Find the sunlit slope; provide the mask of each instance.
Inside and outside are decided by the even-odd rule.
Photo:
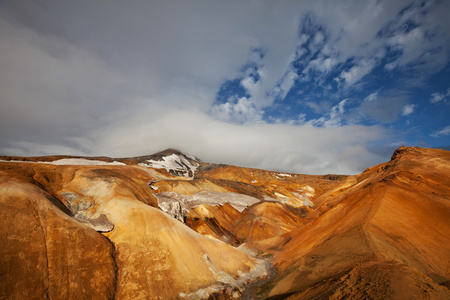
[[[223,242],[200,235],[158,208],[153,192],[148,183],[157,179],[144,167],[119,165],[60,165],[20,162],[0,162],[2,219],[1,236],[2,246],[1,267],[2,291],[4,298],[20,292],[24,297],[36,294],[66,299],[83,297],[92,298],[140,299],[194,297],[203,298],[226,289],[242,294],[244,283],[266,276],[265,263],[253,258]],[[112,231],[101,234],[92,229],[91,222],[105,215],[107,222],[113,224]],[[35,276],[24,276],[33,271]]]
[[[425,282],[433,282],[439,291],[431,287],[426,290],[436,297],[442,293],[448,297],[448,290],[439,286],[450,279],[449,241],[450,225],[450,152],[439,150],[402,147],[395,152],[390,162],[373,167],[357,177],[357,181],[354,185],[342,188],[339,193],[326,193],[315,202],[321,203],[308,217],[304,226],[298,230],[290,233],[291,240],[275,255],[274,263],[279,272],[272,282],[264,287],[269,296],[294,294],[311,289],[310,297],[317,296],[323,293],[330,296],[337,295],[339,289],[346,289],[347,296],[357,297],[358,293],[350,288],[343,278],[372,268],[375,273],[371,274],[370,286],[378,287],[383,286],[386,274],[396,274],[396,282],[421,282],[426,286]],[[389,289],[399,291],[392,281]],[[402,268],[403,272],[396,273],[395,268]],[[375,272],[382,269],[379,274]]]
[[[58,200],[35,185],[10,178],[0,171],[0,299],[110,299],[115,295],[116,278],[116,266],[113,258],[114,247],[104,236],[92,229],[83,225],[63,211],[61,205]]]
[[[322,175],[301,175],[206,163],[193,156],[170,149],[151,155],[136,158],[74,157],[3,158],[0,162],[1,248],[0,267],[1,297],[29,298],[31,294],[46,298],[105,298],[128,299],[184,298],[201,299],[213,297],[226,299],[236,297],[311,299],[321,298],[449,299],[450,241],[450,153],[440,150],[402,147],[395,152],[390,162],[375,166],[356,176]],[[268,268],[267,262],[272,263],[275,268]]]
[[[268,197],[288,201],[291,199],[293,206],[302,206],[303,202],[298,200],[298,194],[307,194],[310,196],[317,196],[337,186],[349,176],[341,175],[309,175],[295,174],[257,169],[246,168],[234,166],[202,163],[197,170],[196,178],[207,179],[219,185],[228,187],[234,191],[252,195],[263,198]]]

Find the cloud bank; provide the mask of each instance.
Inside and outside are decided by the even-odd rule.
[[[381,154],[374,148],[391,143],[393,129],[384,125],[400,119],[414,116],[419,105],[411,102],[408,92],[390,86],[383,89],[369,86],[366,81],[377,69],[393,72],[416,70],[419,81],[448,64],[448,20],[443,14],[446,2],[384,1],[341,1],[332,5],[326,1],[207,1],[162,1],[138,2],[129,5],[122,2],[60,1],[6,1],[0,5],[0,155],[30,155],[63,154],[124,156],[143,155],[173,147],[200,157],[206,161],[291,172],[316,174],[333,173],[355,174],[374,164],[388,159],[390,153]],[[426,102],[433,104],[443,101],[449,94],[435,92]],[[402,75],[401,83],[411,79]],[[442,16],[442,23],[434,22]]]

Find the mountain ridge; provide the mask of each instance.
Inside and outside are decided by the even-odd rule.
[[[0,240],[3,246],[0,250],[0,298],[41,296],[53,299],[76,297],[103,299],[136,299],[171,298],[204,299],[211,297],[222,299],[240,298],[251,294],[254,299],[279,298],[302,299],[354,297],[368,298],[408,299],[412,297],[436,299],[450,299],[448,284],[450,277],[449,253],[450,211],[450,152],[436,149],[401,147],[393,153],[390,161],[368,168],[360,175],[305,175],[206,163],[172,148],[125,162],[118,159],[97,157],[92,158],[67,156],[9,159],[0,158]]]

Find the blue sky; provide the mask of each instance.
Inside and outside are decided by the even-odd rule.
[[[371,166],[388,160],[394,149],[402,145],[428,147],[450,146],[450,34],[450,1],[144,1],[121,2],[63,1],[18,1],[0,2],[0,153],[6,155],[37,155],[60,154],[124,156],[145,155],[171,146],[195,155],[206,161],[291,172],[315,174],[333,173],[356,174]]]

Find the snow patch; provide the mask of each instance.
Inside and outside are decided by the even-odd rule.
[[[315,193],[315,189],[311,187],[306,185],[307,186],[303,186],[302,189],[297,190],[302,193],[303,193],[309,197],[314,197]]]
[[[312,206],[314,205],[310,199],[310,197],[309,196],[305,194],[301,194],[294,192],[291,193],[296,196],[299,199],[303,201],[303,206],[313,207]]]
[[[256,183],[259,182],[255,179],[254,174],[255,173],[251,172],[250,173],[253,179],[251,182],[252,183]]]
[[[310,200],[315,194],[315,189],[309,186],[305,186],[295,192],[291,191],[291,193],[294,197],[286,195],[276,191],[274,192],[274,196],[276,197],[275,201],[290,205],[294,207],[299,207],[303,206],[314,207],[314,203]],[[265,199],[265,200],[269,201],[273,201],[270,199]]]
[[[291,177],[293,176],[290,174],[282,173],[278,173],[276,176]]]
[[[298,199],[303,200],[304,206],[313,207],[314,205],[314,203],[310,200],[315,194],[315,189],[309,186],[303,186],[301,190],[300,188],[298,191],[298,193],[294,192],[292,192]]]
[[[63,165],[127,165],[124,163],[115,161],[111,162],[106,162],[97,160],[93,160],[80,158],[66,158],[48,162],[38,161],[18,161],[12,160],[8,161],[4,160],[0,160],[0,161],[4,162],[27,163],[38,163],[42,164]]]
[[[179,176],[193,178],[196,170],[199,164],[195,162],[197,160],[195,156],[182,154],[183,155],[171,154],[172,155],[162,157],[162,160],[147,160],[147,163],[139,163],[138,165],[143,167],[147,167],[159,169],[164,169],[171,174],[175,176]]]
[[[177,193],[175,192],[163,192],[154,194],[158,201],[158,205],[164,212],[168,213],[178,220],[184,221],[184,218],[188,216],[190,210],[203,204],[207,204],[212,206],[223,205],[227,202],[240,212],[249,206],[261,201],[258,199],[247,195],[230,192],[224,193],[212,191],[201,191],[191,196]]]
[[[69,158],[67,159],[60,159],[52,162],[48,162],[49,164],[58,165],[126,165],[125,163],[117,162],[118,161],[110,162],[106,162],[97,160],[93,160],[77,158]]]
[[[292,177],[292,175],[291,174],[283,173],[273,173],[273,174],[276,178],[282,180],[287,178],[285,177]]]

